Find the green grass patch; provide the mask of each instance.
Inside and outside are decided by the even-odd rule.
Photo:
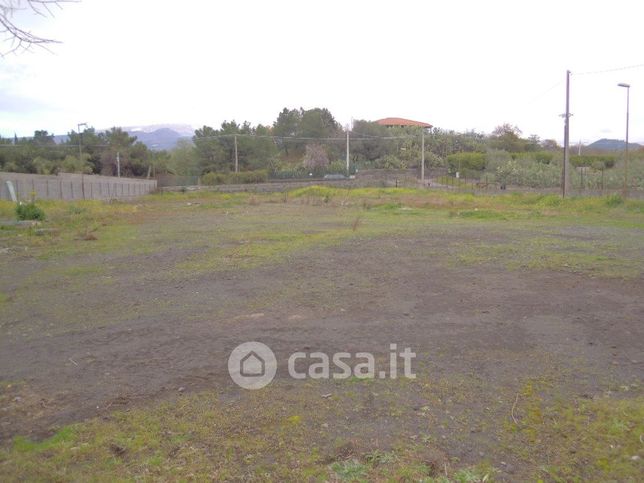
[[[266,480],[417,481],[456,482],[493,481],[498,470],[485,460],[471,467],[447,458],[431,435],[422,433],[412,437],[403,428],[424,426],[445,408],[453,409],[470,400],[495,400],[507,391],[475,391],[482,382],[468,377],[403,384],[399,381],[378,381],[359,392],[353,385],[305,383],[297,390],[287,390],[278,383],[260,391],[243,393],[239,399],[225,403],[213,392],[179,397],[178,401],[137,408],[65,427],[48,439],[36,442],[18,436],[9,447],[0,448],[0,463],[6,481],[31,480],[106,480],[165,479]],[[532,378],[524,383],[509,414],[493,423],[499,430],[501,458],[521,462],[520,479],[530,478],[558,481],[635,481],[641,469],[641,436],[644,432],[644,401],[643,397],[558,400],[552,398],[553,387]],[[370,411],[373,429],[376,439],[338,437],[337,430],[367,403]],[[424,395],[427,406],[414,409],[404,402],[403,394]],[[378,425],[392,418],[401,432],[391,429],[379,434]],[[450,417],[440,423],[459,429],[460,414],[455,422]],[[319,397],[328,390],[333,392],[333,398]],[[375,405],[370,392],[378,393]],[[464,430],[470,436],[469,425]]]
[[[505,443],[510,451],[518,455],[526,464],[536,468],[534,478],[556,481],[637,481],[641,475],[643,450],[641,438],[644,433],[644,398],[640,396],[626,399],[607,396],[596,399],[580,399],[572,401],[549,401],[544,397],[540,386],[527,383],[517,397],[517,403],[514,414],[516,421],[506,422]]]
[[[456,212],[456,216],[463,218],[471,219],[488,220],[503,220],[507,219],[505,215],[496,211],[488,210],[481,210],[475,209],[473,210],[465,210]]]
[[[75,428],[71,426],[67,426],[48,438],[38,442],[19,436],[14,439],[13,448],[17,453],[42,453],[53,448],[57,448],[67,446],[75,437]]]
[[[622,234],[602,239],[596,236],[592,241],[566,236],[565,231],[549,230],[555,232],[545,237],[543,231],[536,237],[531,230],[521,231],[514,224],[511,232],[506,228],[498,228],[499,233],[506,233],[508,240],[494,243],[469,241],[458,242],[450,246],[448,252],[452,263],[475,264],[485,264],[519,270],[530,269],[574,272],[611,278],[635,278],[644,273],[644,263],[637,254],[640,250],[639,235],[624,229]]]
[[[394,436],[396,449],[384,451],[366,441],[338,438],[335,434],[337,423],[352,412],[355,403],[362,400],[362,396],[338,389],[340,401],[322,398],[316,383],[296,391],[286,391],[279,385],[244,395],[234,402],[222,402],[216,394],[206,393],[182,397],[174,403],[160,403],[148,408],[138,408],[63,428],[51,438],[38,442],[18,437],[10,447],[0,448],[0,463],[6,480],[58,480],[184,479],[190,477],[195,479],[291,481],[340,479],[346,481],[401,480],[429,478],[444,474],[444,465],[437,461],[432,467],[427,455],[427,443]],[[395,382],[379,383],[379,392],[389,401],[397,392]],[[449,468],[456,482],[463,468]]]

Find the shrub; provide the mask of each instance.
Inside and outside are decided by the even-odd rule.
[[[225,183],[226,175],[222,173],[209,172],[201,177],[201,183],[205,185],[212,185],[223,184]]]
[[[207,173],[201,177],[201,183],[205,185],[234,184],[246,184],[266,182],[268,179],[268,170],[256,170],[254,171],[244,171],[237,173],[221,173],[211,172]]]
[[[401,160],[397,157],[393,155],[388,154],[384,156],[375,160],[373,164],[373,168],[388,169],[405,169],[407,166],[405,162]]]
[[[481,152],[460,152],[462,153],[457,153],[447,156],[447,162],[452,169],[459,170],[470,169],[479,171],[485,169],[487,160],[486,154]]]
[[[27,203],[21,203],[16,206],[16,215],[18,220],[37,220],[41,221],[45,220],[45,213],[41,208],[36,205],[34,201]]]
[[[589,167],[593,166],[597,168],[601,169],[602,165],[605,168],[611,168],[615,165],[616,161],[616,155],[604,154],[606,155],[572,155],[570,159],[571,164],[576,167]]]
[[[546,151],[538,151],[533,153],[532,153],[536,161],[545,164],[550,164],[553,159],[554,155],[554,153]]]
[[[425,155],[425,163],[427,167],[444,167],[446,166],[445,159],[431,152],[427,152]]]
[[[615,207],[623,204],[624,202],[623,198],[619,195],[617,194],[613,194],[606,197],[605,202],[606,206],[611,207]]]
[[[268,179],[268,170],[256,170],[254,171],[245,171],[237,173],[230,173],[227,177],[226,182],[230,184],[246,184],[266,182]]]

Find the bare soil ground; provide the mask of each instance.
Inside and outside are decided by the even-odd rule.
[[[528,383],[545,402],[591,400],[609,395],[640,396],[644,364],[644,280],[637,266],[644,257],[641,228],[620,228],[628,245],[613,247],[614,263],[629,259],[636,272],[621,277],[582,268],[509,262],[513,254],[495,248],[514,244],[522,257],[532,241],[547,236],[557,240],[565,265],[566,254],[609,242],[614,233],[598,223],[466,220],[455,217],[406,213],[399,207],[382,216],[336,205],[310,202],[268,203],[261,200],[242,205],[166,203],[163,218],[148,212],[119,230],[131,243],[91,247],[92,241],[75,241],[61,252],[51,256],[48,245],[20,252],[13,238],[2,259],[0,321],[0,440],[6,447],[17,434],[40,441],[65,425],[98,417],[110,420],[112,412],[151,407],[161,400],[175,404],[192,394],[212,393],[220,403],[249,404],[247,392],[234,385],[226,369],[229,352],[242,341],[260,341],[272,347],[280,364],[270,394],[285,406],[310,397],[341,412],[320,437],[324,465],[373,450],[392,451],[404,441],[421,442],[433,451],[425,463],[441,474],[449,468],[488,463],[499,480],[527,479],[541,461],[525,441],[524,452],[509,451],[507,446],[519,444],[507,427],[528,417]],[[291,352],[371,352],[384,361],[392,342],[415,351],[417,380],[360,382],[296,381],[289,379],[285,364]],[[343,438],[351,442],[347,455],[333,453],[333,442]],[[316,236],[335,230],[342,235],[317,240]],[[282,251],[265,250],[277,242]],[[298,414],[307,415],[306,403]]]

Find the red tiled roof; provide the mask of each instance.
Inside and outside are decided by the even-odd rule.
[[[385,126],[415,126],[427,128],[433,128],[432,124],[401,118],[394,117],[385,118],[376,121],[376,123]]]

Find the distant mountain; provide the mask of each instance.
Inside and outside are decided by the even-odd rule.
[[[129,126],[122,128],[129,132],[143,132],[150,133],[162,129],[169,129],[178,133],[182,136],[191,137],[194,135],[194,130],[191,125],[183,124],[156,124],[152,125]]]
[[[585,148],[591,150],[606,151],[624,151],[626,143],[622,140],[612,139],[608,139],[604,138],[590,144]],[[634,143],[629,143],[629,149],[638,149],[642,147],[640,144]]]
[[[193,128],[189,125],[177,124],[159,124],[161,125],[138,126],[126,127],[122,128],[131,136],[136,136],[138,141],[143,142],[150,150],[169,150],[175,148],[179,139],[186,139],[190,140],[194,134]],[[68,135],[58,135],[54,137],[56,143],[68,142]],[[98,130],[98,132],[104,132],[107,130]]]
[[[179,139],[190,139],[192,135],[187,136],[169,128],[160,128],[151,132],[137,131],[126,131],[132,136],[136,136],[138,141],[143,142],[150,150],[169,150],[175,148]]]

